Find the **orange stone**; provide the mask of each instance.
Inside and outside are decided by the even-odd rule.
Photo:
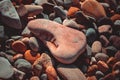
[[[38,53],[36,53],[30,50],[27,50],[24,55],[24,58],[29,61],[29,62],[34,63],[35,60],[40,57],[40,54]]]
[[[14,41],[12,44],[12,49],[17,52],[24,53],[27,49],[26,45],[21,41],[17,40],[18,41]]]

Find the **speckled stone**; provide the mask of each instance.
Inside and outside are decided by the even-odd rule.
[[[67,27],[52,21],[43,19],[38,19],[34,20],[28,23],[28,25],[27,25],[29,29],[30,29],[32,33],[36,35],[40,40],[42,40],[49,49],[53,56],[59,61],[63,63],[69,64],[70,63],[74,62],[78,57],[78,56],[84,52],[86,45],[86,39],[85,35],[81,32],[74,29],[70,28]],[[67,51],[66,49],[67,47]],[[77,36],[74,36],[75,35]],[[68,36],[70,37],[67,37]]]
[[[72,65],[68,65],[60,64],[57,66],[57,70],[60,75],[63,79],[64,80],[86,80],[86,78],[84,74],[80,71],[81,70],[76,67],[77,66]],[[71,77],[71,75],[72,75],[72,76]]]

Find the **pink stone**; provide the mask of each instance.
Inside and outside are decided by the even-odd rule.
[[[84,34],[80,31],[70,28],[55,22],[49,20],[43,19],[35,19],[37,20],[33,20],[29,22],[27,26],[34,35],[37,36],[40,40],[44,42],[44,43],[49,49],[51,53],[56,59],[62,63],[69,64],[74,62],[79,56],[80,55],[85,51],[86,43],[86,38]]]

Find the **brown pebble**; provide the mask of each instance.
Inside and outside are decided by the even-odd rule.
[[[112,68],[115,63],[117,62],[116,58],[112,57],[110,57],[106,63],[108,64],[108,66]]]
[[[88,75],[87,80],[97,80],[96,76],[89,76]]]
[[[114,14],[110,19],[114,22],[117,20],[120,20],[120,14]]]
[[[110,73],[106,75],[105,75],[102,80],[115,80],[115,76],[111,73]]]
[[[89,76],[94,75],[97,70],[98,70],[98,66],[96,65],[91,65],[93,66],[89,66],[87,73]]]
[[[113,71],[118,70],[120,70],[120,61],[116,62],[113,66],[113,70],[112,68]]]
[[[118,60],[120,61],[120,50],[118,50],[115,54],[115,56],[114,57]]]
[[[24,53],[27,49],[26,45],[21,41],[19,40],[15,41],[12,43],[12,49],[17,52]]]
[[[95,41],[92,45],[92,52],[94,56],[96,53],[97,53],[101,52],[102,48],[102,45],[100,41]]]
[[[103,25],[98,27],[98,31],[101,35],[103,33],[107,33],[111,34],[113,30],[112,29],[111,25]]]
[[[107,64],[103,61],[98,61],[97,66],[98,64],[98,70],[99,70],[104,73],[108,71],[109,68]]]

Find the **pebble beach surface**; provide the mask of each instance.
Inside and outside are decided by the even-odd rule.
[[[120,0],[0,0],[0,80],[120,80]]]

